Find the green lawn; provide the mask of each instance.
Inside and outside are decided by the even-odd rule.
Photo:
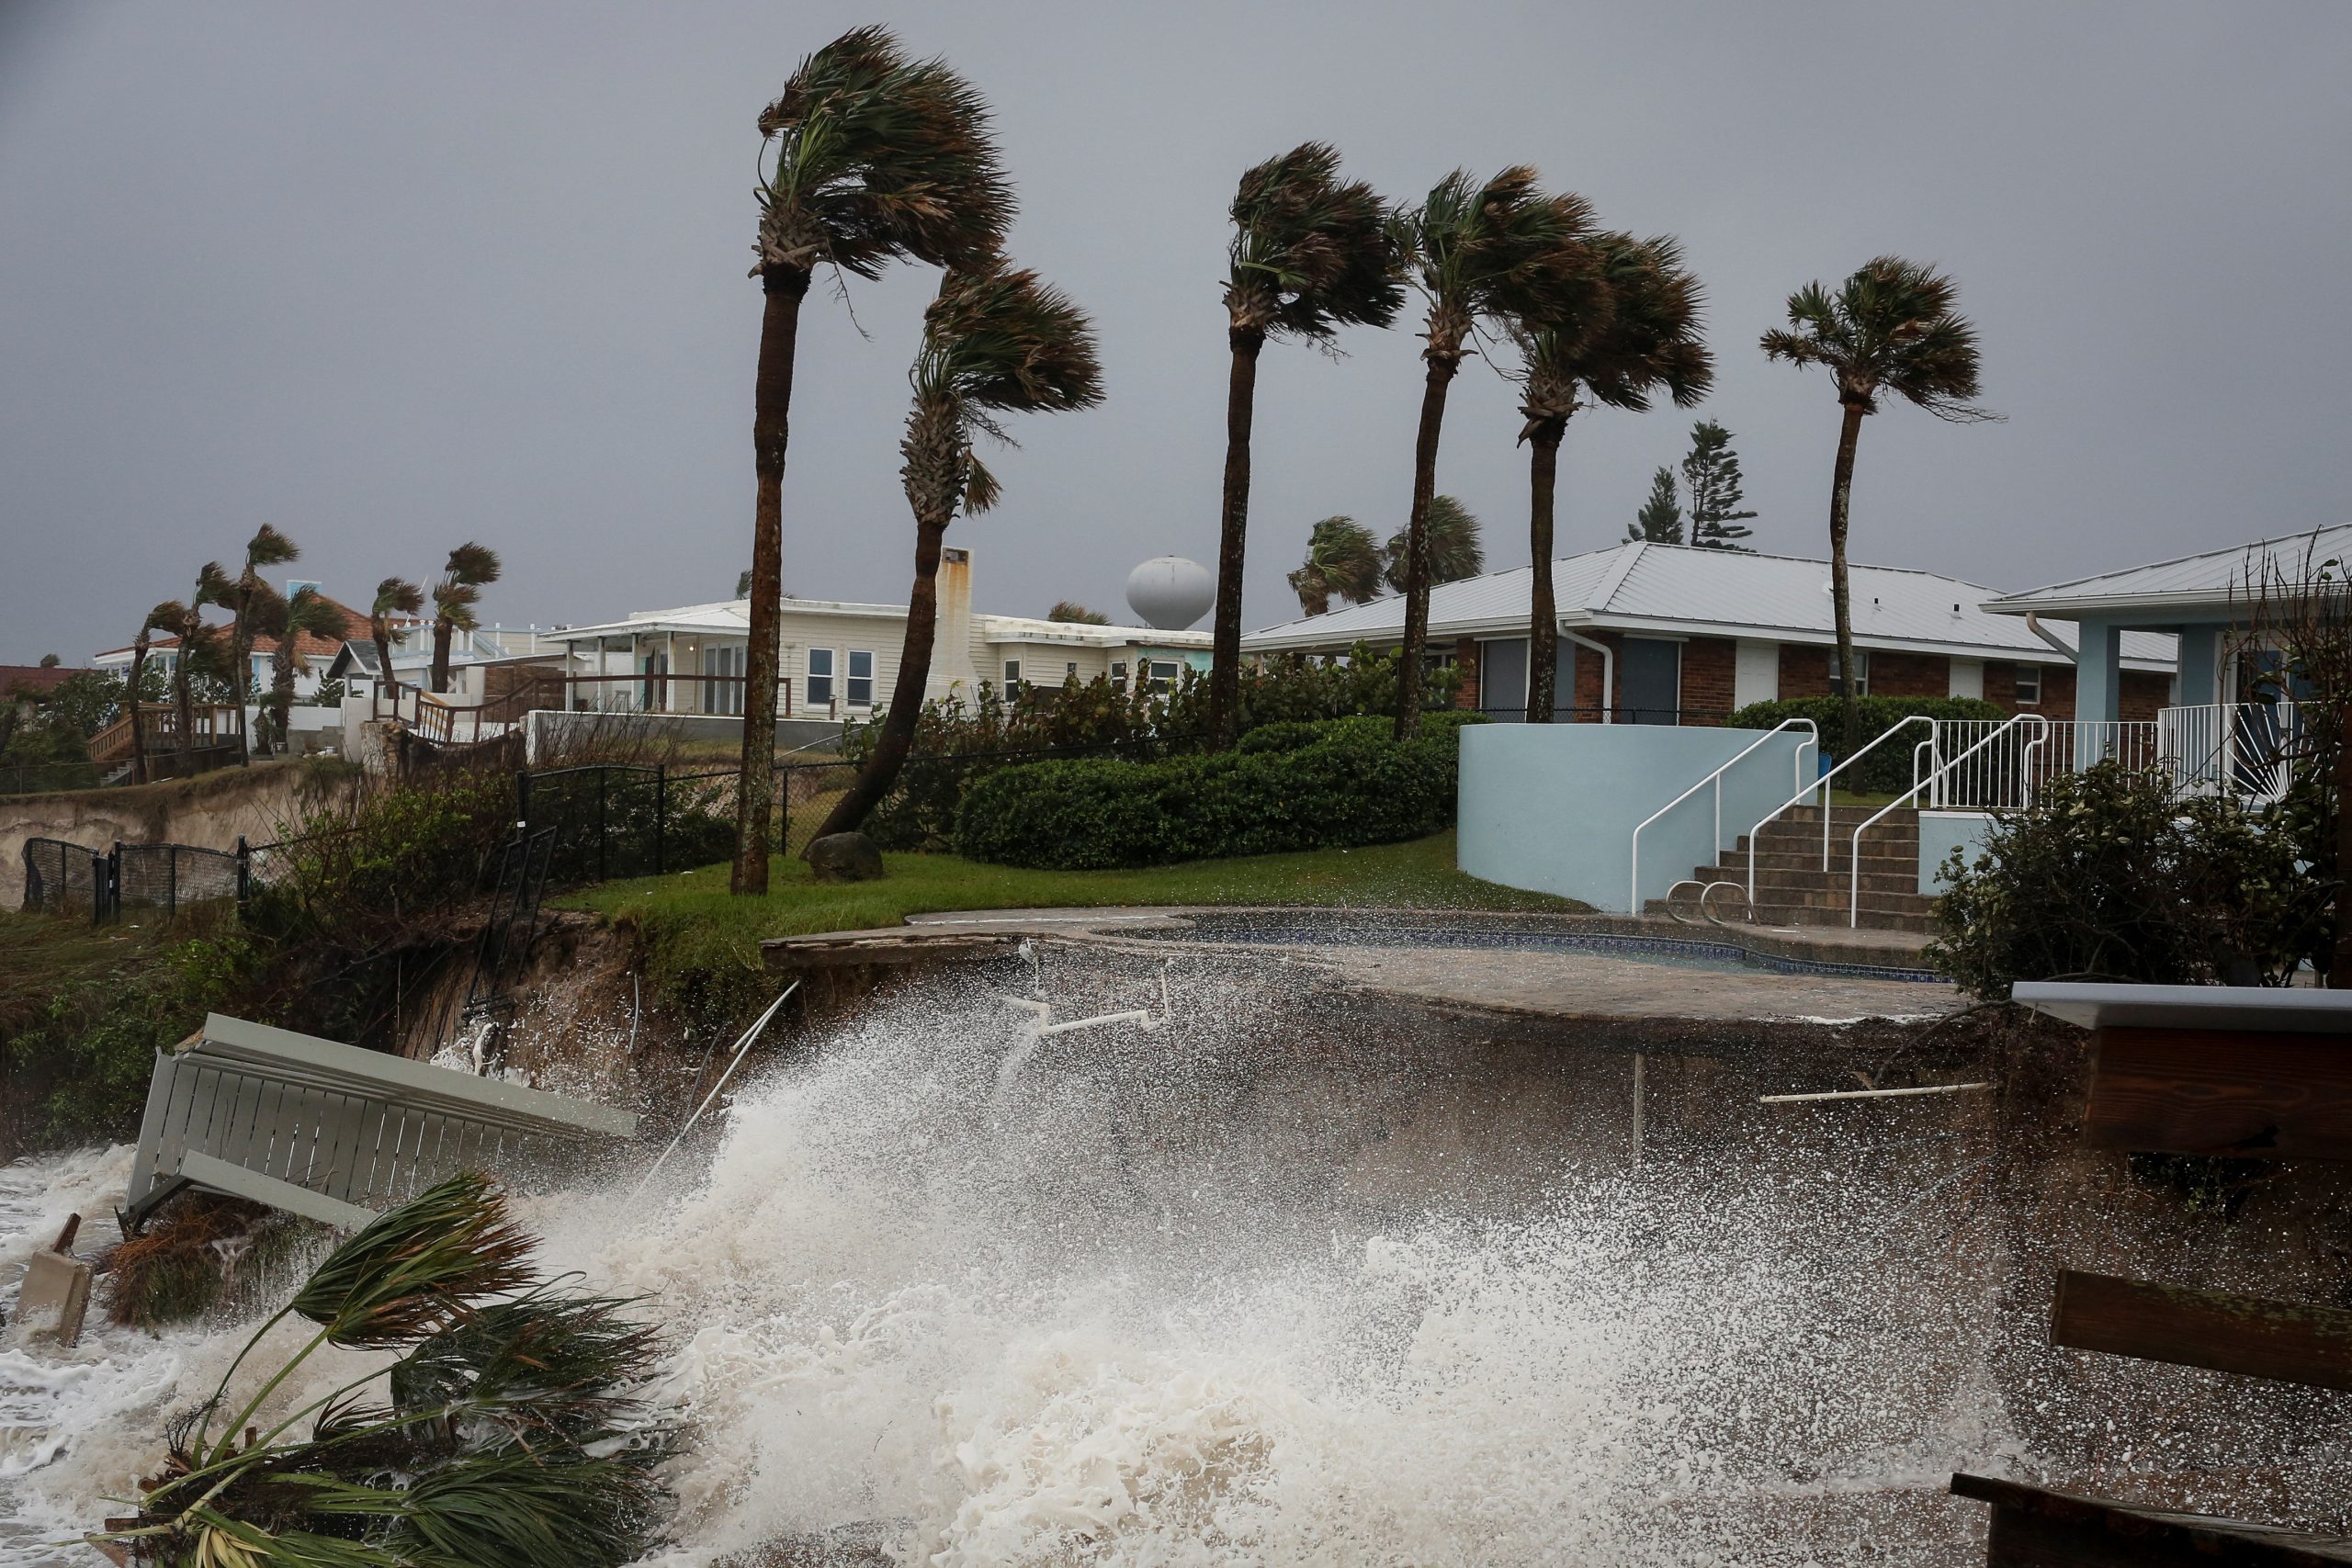
[[[764,899],[739,899],[729,895],[727,866],[605,885],[550,902],[638,925],[652,939],[657,982],[693,971],[741,974],[757,969],[757,942],[769,937],[893,926],[910,914],[999,908],[1179,905],[1295,905],[1573,912],[1585,908],[1574,901],[1508,888],[1464,875],[1454,869],[1454,833],[1448,831],[1412,842],[1194,863],[1130,871],[1057,872],[996,866],[943,854],[886,853],[887,878],[865,884],[817,884],[803,862],[779,857],[773,863],[771,892]]]

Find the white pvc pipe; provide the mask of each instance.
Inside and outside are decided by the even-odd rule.
[[[1884,1089],[1858,1090],[1759,1096],[1758,1104],[1792,1103],[1917,1097],[1954,1093],[1988,1088],[1988,1082],[1978,1081],[1958,1084]]]
[[[745,1057],[761,1032],[801,982],[796,979],[785,988],[741,1039],[736,1054],[709,1093],[630,1193],[632,1199],[639,1195],[704,1113],[716,1100],[733,1072]]]

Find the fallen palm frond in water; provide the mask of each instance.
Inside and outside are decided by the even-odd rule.
[[[512,1221],[503,1194],[481,1175],[454,1176],[351,1235],[247,1342],[212,1397],[171,1424],[163,1473],[144,1484],[138,1515],[85,1538],[122,1561],[200,1568],[613,1568],[643,1555],[667,1497],[652,1471],[670,1436],[633,1397],[662,1353],[655,1331],[627,1316],[628,1302],[580,1293],[532,1270],[533,1238]],[[264,1405],[322,1346],[401,1354],[285,1416],[266,1433],[253,1424]],[[317,1332],[238,1405],[229,1404],[229,1383],[270,1329],[290,1314],[317,1325]],[[359,1392],[384,1378],[389,1404],[363,1404]],[[307,1418],[309,1437],[288,1437]]]

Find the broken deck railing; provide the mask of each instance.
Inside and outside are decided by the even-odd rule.
[[[532,1156],[537,1145],[634,1136],[638,1119],[627,1111],[215,1014],[190,1041],[157,1055],[123,1218],[133,1229],[169,1196],[189,1187],[256,1201],[338,1226],[358,1226],[458,1169],[498,1168]]]

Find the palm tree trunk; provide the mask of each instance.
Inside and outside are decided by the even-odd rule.
[[[143,628],[134,646],[125,696],[125,711],[130,719],[131,764],[130,782],[135,784],[147,783],[143,716],[141,711],[141,693],[143,682],[143,671],[148,653],[147,637]]]
[[[807,270],[772,264],[763,268],[763,318],[756,375],[754,424],[755,505],[743,734],[737,790],[738,847],[730,879],[731,893],[762,896],[767,892],[774,786],[781,581],[781,494],[786,465],[798,315],[810,280]]]
[[[1239,649],[1256,374],[1265,334],[1260,329],[1237,326],[1229,329],[1231,357],[1227,413],[1227,430],[1217,587],[1213,639],[1213,662],[1209,696],[1209,745],[1215,750],[1231,746],[1238,725]]]
[[[251,744],[247,730],[246,708],[250,682],[250,645],[245,627],[251,592],[247,590],[236,612],[232,633],[232,671],[231,685],[240,754],[240,766],[250,765]]]
[[[1556,703],[1556,652],[1557,630],[1553,569],[1555,489],[1559,449],[1564,436],[1566,423],[1546,419],[1531,434],[1531,509],[1530,534],[1532,570],[1527,722],[1552,723]]]
[[[1451,358],[1436,358],[1429,363],[1417,436],[1414,484],[1408,532],[1407,606],[1398,674],[1398,706],[1394,734],[1401,740],[1417,735],[1420,707],[1421,660],[1427,636],[1430,568],[1427,522],[1434,488],[1437,460],[1447,394],[1457,367]]]
[[[453,625],[447,617],[436,617],[434,627],[433,656],[430,670],[430,689],[436,694],[446,694],[447,689],[449,660]]]
[[[194,750],[192,677],[191,663],[194,634],[197,623],[192,615],[184,625],[174,663],[175,697],[179,732],[179,748],[184,759],[191,758]]]
[[[1860,717],[1856,661],[1852,637],[1849,577],[1847,552],[1851,484],[1859,431],[1867,411],[1858,403],[1843,404],[1843,419],[1834,473],[1829,520],[1833,601],[1838,659],[1849,756],[1859,741]]]
[[[371,702],[371,716],[379,713],[381,698],[388,694],[391,697],[392,716],[397,717],[398,706],[398,685],[392,675],[391,656],[389,635],[379,629],[372,637],[379,660],[376,686],[376,700]]]
[[[936,578],[948,517],[918,518],[915,574],[910,596],[906,635],[893,692],[875,750],[854,781],[818,829],[817,837],[856,829],[888,794],[911,750],[922,709],[936,635]]]

